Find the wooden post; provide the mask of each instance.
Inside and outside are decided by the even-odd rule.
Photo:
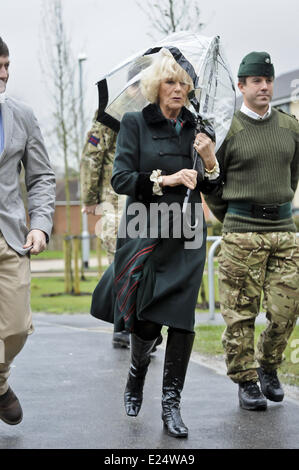
[[[204,309],[208,309],[209,307],[209,303],[207,299],[206,290],[203,279],[201,285],[200,290],[201,302],[203,306]],[[211,222],[209,220],[207,223],[207,235],[209,236],[213,235],[213,226]],[[212,242],[207,242],[207,256]]]
[[[69,236],[66,236],[63,241],[64,261],[64,277],[65,293],[70,294],[72,290],[71,279],[71,274],[70,265],[71,261],[70,256],[70,246],[71,240]]]
[[[79,237],[74,237],[73,239],[73,243],[74,263],[74,291],[75,295],[79,295],[80,293],[80,278],[79,263],[80,245],[80,241]]]
[[[98,236],[97,238],[96,245],[96,249],[98,264],[98,274],[100,278],[102,274],[102,263],[101,246],[101,240]]]

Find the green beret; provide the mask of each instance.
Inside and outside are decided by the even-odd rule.
[[[251,52],[244,57],[240,65],[238,73],[238,77],[257,76],[270,77],[274,77],[274,67],[271,62],[271,58],[269,54],[265,52]]]

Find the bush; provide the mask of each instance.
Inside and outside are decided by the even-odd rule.
[[[298,215],[294,216],[294,218],[295,224],[297,228],[297,232],[299,232],[299,215]]]
[[[222,234],[222,228],[223,224],[219,221],[215,220],[217,221],[213,221],[212,225],[213,229],[213,235],[216,236],[221,236]]]

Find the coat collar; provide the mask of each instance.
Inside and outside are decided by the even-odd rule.
[[[142,113],[145,120],[147,124],[153,125],[161,123],[167,121],[167,120],[161,112],[156,104],[149,104],[149,105],[144,108],[143,107]],[[195,119],[192,113],[185,107],[183,107],[182,110],[182,118],[184,122],[185,120],[185,125],[188,125],[192,127],[195,127]]]

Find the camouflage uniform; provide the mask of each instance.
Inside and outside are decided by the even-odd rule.
[[[96,224],[95,232],[101,239],[103,248],[106,250],[109,263],[113,261],[115,250],[116,239],[119,222],[124,205],[125,197],[117,195],[113,190],[110,183],[112,173],[117,133],[113,131],[96,120],[96,112],[91,129],[88,133],[81,160],[81,191],[83,203],[87,205],[101,204],[96,210],[96,214],[103,214],[100,222]]]
[[[230,378],[235,382],[256,380],[258,363],[267,370],[276,369],[281,363],[283,359],[283,353],[295,325],[299,314],[299,298],[298,293],[299,275],[299,241],[294,232],[286,232],[250,233],[224,233],[219,260],[219,282],[222,313],[227,326],[222,338],[227,357],[226,361]],[[254,350],[254,321],[259,312],[262,289],[264,293],[264,305],[268,322],[258,341],[256,356]]]
[[[292,217],[286,216],[278,220],[263,220],[261,215],[254,219],[245,212],[240,212],[240,205],[235,211],[230,208],[231,203],[245,202],[237,191],[251,191],[249,201],[255,201],[255,193],[262,198],[263,194],[272,196],[271,188],[276,187],[270,174],[263,184],[256,184],[257,177],[256,170],[262,171],[262,159],[256,164],[257,159],[249,146],[245,148],[250,137],[252,149],[261,146],[261,135],[269,140],[270,131],[266,134],[263,122],[258,124],[262,126],[259,134],[245,123],[246,115],[241,124],[240,118],[241,112],[237,111],[229,134],[222,150],[216,153],[226,179],[220,194],[204,198],[218,219],[223,222],[223,237],[219,258],[219,293],[222,313],[226,324],[222,339],[226,355],[226,362],[229,376],[235,383],[257,381],[258,377],[256,369],[260,365],[269,372],[276,370],[283,360],[283,354],[299,314],[299,240],[295,233],[296,229]],[[290,165],[290,172],[288,178],[278,182],[283,191],[295,191],[298,182],[299,168],[299,126],[297,121],[290,116],[281,113],[276,110],[271,110],[272,119],[278,118],[274,131],[280,135],[287,129],[291,129],[283,145],[289,141],[289,155],[293,156],[292,165],[286,164],[286,157],[279,148],[272,153],[277,156],[274,174],[278,173],[281,164],[282,174],[285,166]],[[259,312],[262,292],[268,324],[258,341],[256,351],[254,347],[254,327],[255,319]],[[248,180],[243,186],[239,182],[240,175]],[[246,165],[248,161],[253,162],[250,174]],[[252,137],[253,131],[255,138],[260,137],[258,144]],[[244,147],[240,150],[240,141],[245,142]]]

